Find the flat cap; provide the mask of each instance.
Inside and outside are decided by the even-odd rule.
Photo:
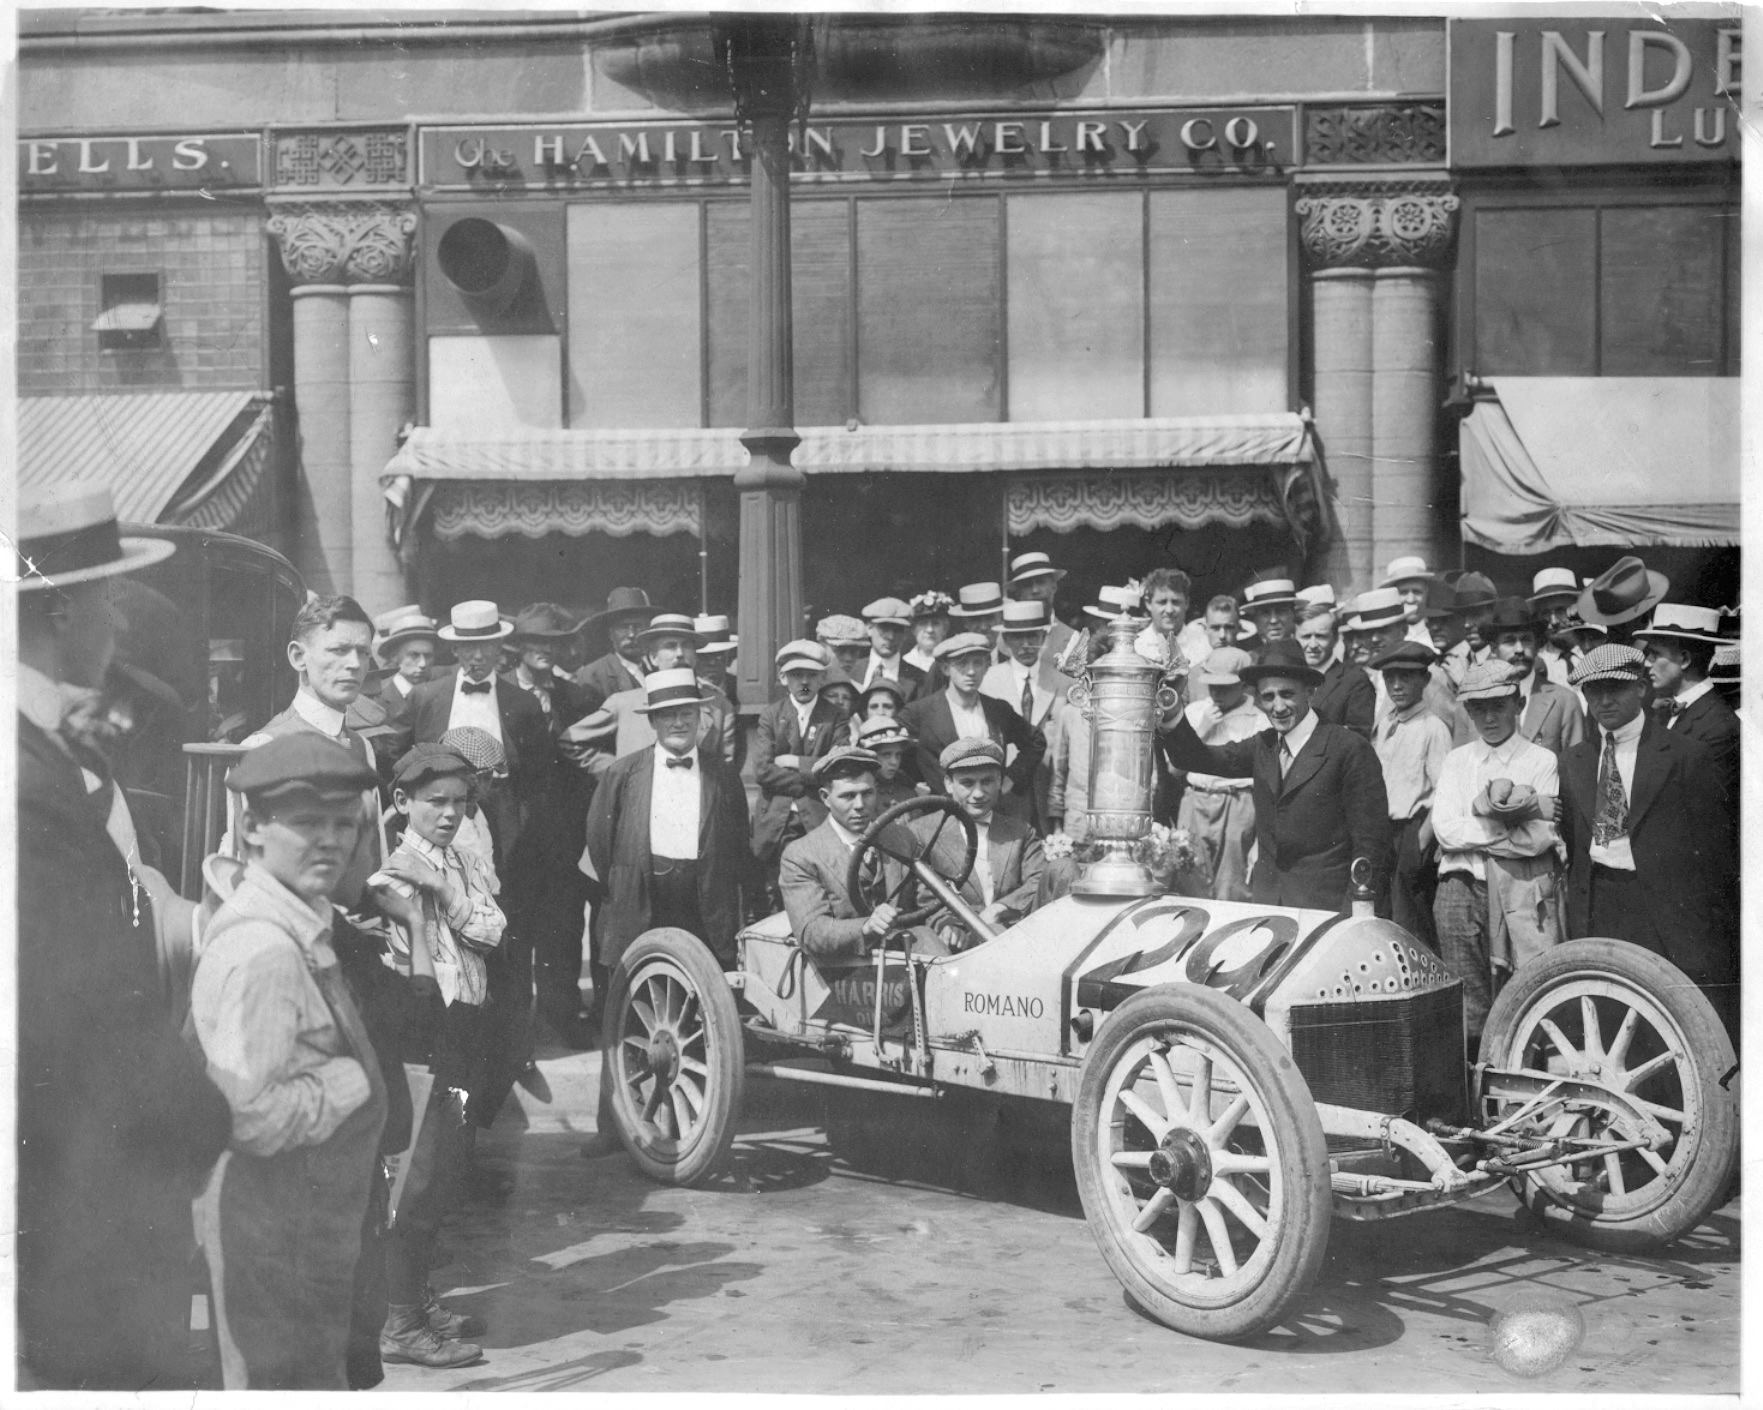
[[[776,667],[781,672],[797,669],[824,671],[831,665],[831,654],[826,647],[817,642],[804,639],[797,639],[789,642],[779,649],[775,658]]]
[[[1238,647],[1225,646],[1214,649],[1200,665],[1199,681],[1206,686],[1237,684],[1241,682],[1241,671],[1254,663],[1254,659],[1250,653]]]
[[[487,730],[474,726],[465,726],[447,730],[439,737],[438,744],[459,753],[479,771],[503,767],[507,759],[501,742]]]
[[[813,779],[823,783],[842,767],[854,767],[872,769],[879,767],[879,758],[869,749],[846,745],[835,747],[811,765],[810,771]]]
[[[869,639],[865,624],[858,618],[845,614],[835,614],[822,618],[816,625],[816,637],[827,645],[844,644],[867,644]]]
[[[392,782],[395,787],[410,789],[435,778],[455,776],[465,777],[475,772],[475,767],[462,752],[441,743],[427,742],[417,744],[398,759],[393,769]]]
[[[1472,664],[1466,671],[1457,691],[1457,699],[1461,701],[1497,699],[1518,694],[1523,670],[1509,663],[1495,658]]]
[[[957,739],[944,748],[939,757],[939,767],[945,773],[964,767],[990,765],[1002,768],[1004,764],[1004,751],[997,743],[987,737]]]
[[[1371,669],[1382,670],[1399,669],[1426,671],[1439,659],[1437,652],[1430,647],[1416,641],[1404,640],[1392,649],[1381,654],[1370,662]]]
[[[1608,643],[1591,648],[1569,675],[1569,684],[1576,687],[1595,681],[1644,682],[1649,678],[1644,655],[1639,649],[1625,645]]]
[[[313,731],[305,730],[280,736],[250,750],[228,775],[225,784],[234,792],[252,796],[271,796],[301,788],[321,793],[353,794],[375,786],[378,780],[373,770],[345,747]]]
[[[910,623],[912,610],[908,603],[896,597],[883,597],[869,603],[862,608],[862,618],[870,624],[894,624],[907,627]]]
[[[991,644],[986,635],[976,632],[960,632],[952,635],[937,645],[932,654],[934,659],[946,661],[959,656],[977,652],[990,654]]]

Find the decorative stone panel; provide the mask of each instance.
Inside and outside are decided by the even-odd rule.
[[[1304,152],[1306,166],[1443,163],[1446,159],[1446,111],[1443,102],[1360,105],[1316,106],[1305,108]]]
[[[1422,179],[1403,182],[1307,185],[1295,204],[1305,248],[1314,266],[1371,268],[1399,266],[1440,267],[1451,253],[1460,201],[1444,180]]]
[[[409,186],[411,182],[409,133],[402,128],[392,129],[276,132],[271,135],[274,187],[284,189],[329,189],[355,191],[365,189]]]
[[[279,205],[267,221],[268,232],[277,239],[285,269],[296,284],[404,283],[411,277],[413,237],[418,223],[414,210],[380,203],[335,203]]]

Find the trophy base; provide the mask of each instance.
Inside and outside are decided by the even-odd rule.
[[[1123,843],[1119,851],[1111,850],[1104,856],[1084,865],[1071,890],[1072,894],[1091,896],[1133,897],[1157,894],[1158,888],[1147,867],[1132,858]]]

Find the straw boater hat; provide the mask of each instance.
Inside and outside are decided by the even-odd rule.
[[[908,603],[896,597],[883,597],[869,603],[862,610],[862,620],[871,625],[890,624],[905,627],[910,625],[912,610]]]
[[[1680,604],[1661,603],[1656,606],[1648,623],[1632,633],[1637,640],[1649,638],[1674,638],[1716,646],[1724,644],[1729,640],[1720,632],[1720,609],[1696,607]]]
[[[990,654],[991,644],[983,634],[976,632],[960,632],[952,635],[937,645],[932,654],[934,659],[941,661],[949,661],[959,656],[977,652]]]
[[[572,638],[584,624],[570,619],[555,603],[536,603],[525,608],[515,616],[511,636],[516,639],[543,641],[557,641]]]
[[[1297,602],[1310,606],[1321,606],[1333,608],[1337,605],[1336,593],[1332,585],[1324,583],[1307,586],[1297,591],[1295,595]]]
[[[1618,559],[1616,563],[1592,580],[1579,597],[1579,613],[1585,621],[1613,626],[1641,618],[1663,599],[1670,586],[1669,579],[1663,574],[1647,569],[1640,558],[1630,555]]]
[[[375,627],[381,636],[375,649],[381,661],[389,665],[398,648],[409,641],[418,640],[436,641],[438,635],[436,621],[422,612],[419,606],[413,604],[394,609],[375,618]]]
[[[500,615],[496,603],[485,600],[469,600],[453,605],[449,615],[449,623],[438,630],[437,635],[440,640],[457,644],[504,640],[513,634],[513,623]]]
[[[1548,567],[1537,572],[1533,577],[1531,594],[1528,599],[1532,605],[1538,606],[1550,601],[1562,599],[1578,600],[1582,587],[1573,570],[1563,567]]]
[[[1010,583],[1012,587],[1025,582],[1050,576],[1060,580],[1066,576],[1066,570],[1053,566],[1048,555],[1043,552],[1024,552],[1010,562]]]
[[[1296,602],[1295,583],[1283,567],[1261,570],[1253,575],[1242,591],[1240,598],[1242,611],[1248,611],[1279,606],[1293,606]]]
[[[964,585],[958,589],[956,604],[949,609],[949,616],[956,618],[976,618],[994,615],[1002,611],[1004,600],[1000,585],[994,581]]]
[[[691,641],[696,647],[698,640],[693,617],[679,613],[660,613],[653,616],[648,624],[636,637],[637,644],[644,649],[665,638],[681,638]]]
[[[1402,583],[1415,581],[1424,582],[1432,580],[1435,576],[1429,569],[1424,559],[1418,556],[1400,556],[1390,562],[1379,587],[1395,587]]]
[[[1142,596],[1137,590],[1122,586],[1105,586],[1098,588],[1097,603],[1086,605],[1084,609],[1086,614],[1104,621],[1115,621],[1123,618],[1141,620],[1145,619],[1141,610]]]
[[[634,707],[638,713],[646,714],[683,705],[702,705],[711,703],[712,697],[702,695],[694,672],[689,668],[673,668],[646,674],[643,683],[645,703]]]
[[[1289,639],[1270,641],[1264,649],[1260,661],[1238,669],[1239,680],[1252,685],[1265,678],[1276,677],[1296,680],[1313,688],[1322,683],[1323,675],[1305,661],[1302,649],[1297,642]]]
[[[694,618],[692,625],[699,642],[697,649],[699,656],[736,653],[739,646],[738,636],[732,631],[730,620],[726,615],[702,615]]]
[[[1024,601],[1005,601],[1000,629],[1000,635],[1029,634],[1046,630],[1051,624],[1046,602],[1035,599]]]
[[[1602,681],[1614,681],[1626,683],[1644,683],[1649,679],[1643,653],[1634,647],[1613,643],[1593,647],[1569,675],[1569,684],[1577,688],[1591,682]]]
[[[35,491],[21,498],[18,517],[19,537],[14,545],[13,578],[21,592],[63,587],[136,571],[170,557],[176,546],[166,541],[120,535],[111,490],[92,481],[73,481]]]
[[[1350,631],[1370,631],[1395,624],[1404,618],[1404,609],[1398,592],[1395,588],[1379,587],[1362,593],[1354,600]]]
[[[796,669],[824,672],[828,670],[832,663],[831,653],[826,647],[817,642],[804,639],[796,639],[787,643],[776,652],[775,659],[776,669],[781,673]]]

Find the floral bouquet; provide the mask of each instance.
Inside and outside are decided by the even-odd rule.
[[[1149,834],[1133,844],[1132,857],[1147,867],[1159,890],[1165,893],[1192,896],[1204,896],[1210,893],[1211,860],[1208,848],[1185,830],[1154,823]],[[1070,865],[1057,868],[1060,873],[1075,878],[1076,869],[1105,855],[1106,845],[1097,839],[1079,840],[1060,830],[1043,840],[1043,852],[1049,863],[1069,861]]]

